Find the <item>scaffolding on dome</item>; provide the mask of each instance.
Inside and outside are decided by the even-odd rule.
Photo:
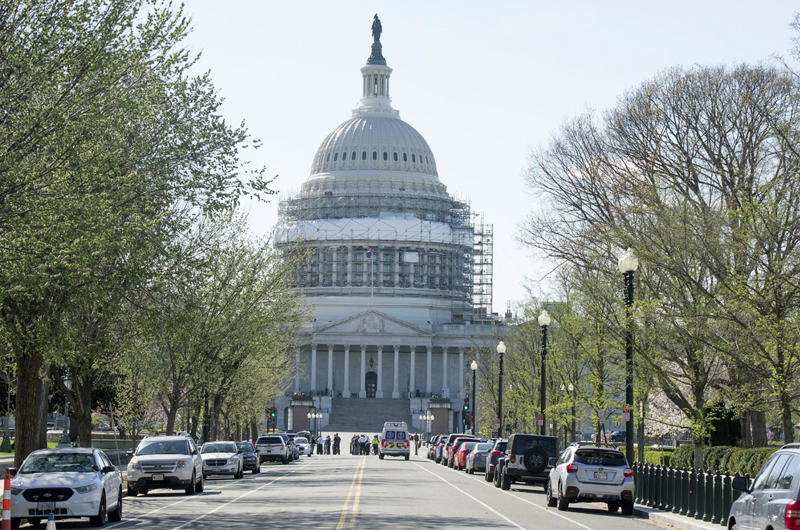
[[[494,317],[492,313],[493,291],[493,225],[485,223],[484,214],[480,213],[480,222],[475,224],[474,231],[473,274],[473,313],[475,321],[484,320],[490,320]]]

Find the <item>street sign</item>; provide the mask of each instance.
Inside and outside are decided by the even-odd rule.
[[[496,427],[499,428],[501,424],[501,423],[500,419],[496,419]]]
[[[544,422],[544,415],[539,413],[537,422],[539,427],[543,426]]]
[[[632,408],[630,404],[625,403],[622,408],[623,414],[623,421],[626,422],[630,421],[631,413]]]

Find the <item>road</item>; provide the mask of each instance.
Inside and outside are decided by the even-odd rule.
[[[108,524],[108,529],[220,530],[276,528],[351,529],[439,529],[490,528],[566,530],[607,530],[652,529],[657,528],[644,520],[608,513],[601,505],[576,505],[566,512],[545,508],[542,488],[523,486],[504,492],[483,481],[482,476],[453,471],[426,459],[421,454],[408,461],[388,458],[382,461],[374,456],[312,456],[286,465],[263,464],[261,473],[236,480],[220,478],[207,480],[205,493],[190,497],[178,492],[156,490],[147,495],[125,499],[123,522]],[[67,521],[58,523],[59,529],[88,527],[88,522]]]

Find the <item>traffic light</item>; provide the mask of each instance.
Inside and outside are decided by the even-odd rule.
[[[271,409],[270,413],[270,417],[274,420],[276,417],[276,408],[274,405]]]
[[[463,410],[465,411],[469,411],[470,407],[470,400],[467,396],[464,400]]]

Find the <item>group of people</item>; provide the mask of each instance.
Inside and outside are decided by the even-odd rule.
[[[341,438],[337,432],[332,439],[330,435],[328,435],[324,438],[320,435],[311,443],[312,453],[314,452],[314,447],[316,444],[316,453],[330,455],[331,453],[335,455],[341,454],[340,450]]]
[[[354,435],[351,440],[350,451],[352,455],[368,455],[370,451],[370,444],[372,447],[373,454],[378,454],[378,448],[380,441],[377,434],[371,439],[366,435],[363,434],[359,435]]]

